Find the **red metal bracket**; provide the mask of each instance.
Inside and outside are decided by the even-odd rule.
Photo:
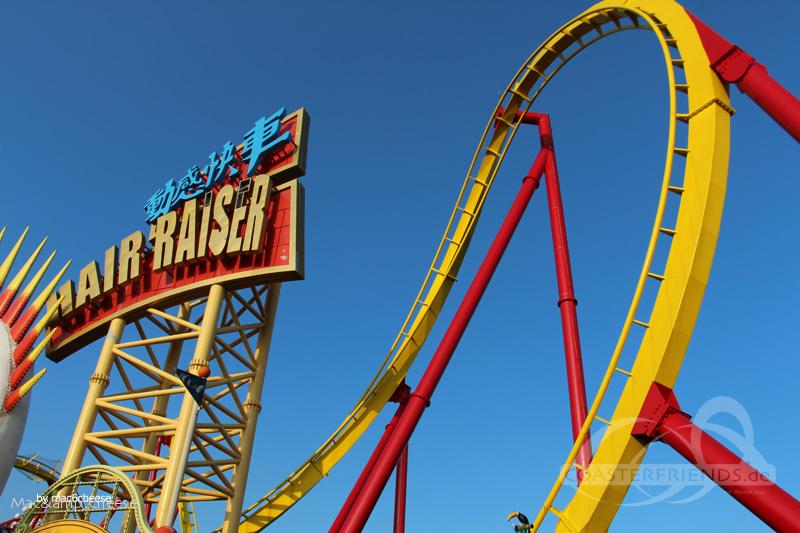
[[[383,434],[342,507],[330,529],[330,533],[336,533],[340,531],[363,487],[369,477],[403,413],[412,395],[411,389],[404,380],[398,386],[388,401],[399,404],[397,409],[391,420],[386,426]],[[402,489],[402,500],[396,491],[395,528],[398,524],[400,507],[402,505],[402,527],[404,527],[405,507],[405,496],[407,465],[407,446],[404,455],[398,463],[398,484],[395,491]],[[400,474],[403,478],[402,486],[400,486]]]
[[[646,398],[637,421],[632,428],[632,434],[648,442],[655,440],[664,442],[697,467],[706,475],[770,527],[780,532],[800,532],[800,502],[782,489],[692,422],[689,416],[681,410],[672,389],[654,381]]]
[[[679,413],[689,419],[689,415],[681,411],[676,397],[672,389],[654,381],[643,405],[639,416],[632,429],[632,435],[643,439],[648,442],[661,439],[663,428],[661,424],[667,417],[675,413]]]
[[[411,394],[411,389],[406,383],[404,379],[393,393],[389,400],[391,402],[401,404],[406,404]]]
[[[524,179],[535,179],[537,188],[542,175],[540,158],[544,158],[544,175],[554,254],[558,291],[557,305],[561,315],[571,422],[573,439],[577,438],[586,419],[588,410],[577,313],[577,301],[574,289],[563,204],[549,114],[517,111],[513,118],[523,124],[537,125],[539,132],[541,150],[529,172]],[[583,442],[576,458],[576,474],[578,483],[582,482],[584,475],[584,469],[588,467],[592,460],[591,438],[587,435]],[[507,121],[511,119],[503,108],[499,108],[497,116]]]
[[[800,143],[800,101],[769,75],[765,66],[757,61],[750,55],[723,37],[687,10],[698,31],[699,36],[709,58],[710,65],[724,83],[734,83]]]

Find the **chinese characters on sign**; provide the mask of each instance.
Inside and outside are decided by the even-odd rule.
[[[271,116],[259,118],[252,129],[244,135],[244,141],[241,153],[237,154],[236,147],[230,142],[225,143],[220,154],[213,152],[209,155],[209,163],[202,169],[195,165],[189,169],[180,180],[169,179],[163,187],[155,192],[145,204],[146,222],[151,224],[160,216],[169,212],[185,201],[211,192],[213,186],[239,175],[240,171],[235,164],[240,162],[247,165],[247,176],[239,176],[243,179],[252,176],[267,155],[293,140],[291,132],[280,133],[281,121],[287,112],[283,107]]]

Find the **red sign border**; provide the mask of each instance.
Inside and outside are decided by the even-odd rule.
[[[236,289],[260,284],[300,280],[304,279],[304,187],[295,179],[274,187],[278,192],[287,188],[291,191],[289,260],[286,265],[274,266],[234,273],[204,280],[161,293],[134,303],[118,311],[105,316],[70,336],[60,340],[57,346],[51,343],[47,348],[47,358],[53,361],[58,362],[103,336],[106,327],[114,318],[124,318],[128,323],[144,315],[147,308],[158,307],[165,308],[185,301],[194,297],[201,297],[211,285],[220,284],[229,289]]]

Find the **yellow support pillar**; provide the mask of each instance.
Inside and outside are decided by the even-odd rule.
[[[261,399],[270,346],[281,285],[275,284],[270,286],[266,304],[266,321],[260,332],[255,352],[257,366],[249,388],[248,394],[243,405],[246,415],[246,426],[241,436],[240,445],[241,456],[240,461],[236,468],[232,482],[235,489],[234,495],[227,501],[225,520],[222,530],[225,533],[233,533],[238,532],[240,519],[248,476],[258,416],[261,410]]]
[[[109,382],[109,375],[114,357],[113,348],[119,342],[125,326],[125,321],[119,317],[111,321],[95,370],[89,381],[89,388],[76,427],[73,437],[65,458],[61,474],[61,479],[80,467],[86,450],[85,435],[92,430],[97,414],[96,402],[105,390]]]
[[[184,394],[177,427],[172,442],[167,466],[155,518],[156,527],[171,527],[175,517],[178,499],[180,495],[185,469],[198,412],[200,408],[187,390]],[[211,285],[199,333],[193,359],[189,366],[189,372],[197,374],[199,368],[206,366],[215,340],[219,315],[225,292],[221,285]]]
[[[163,369],[170,374],[174,374],[180,358],[184,342],[182,338],[172,342],[167,353]],[[149,413],[162,417],[166,416],[168,404],[171,397],[170,395],[162,395],[156,397],[153,402],[153,406]],[[148,454],[156,454],[158,438],[162,435],[158,433],[149,433],[144,441],[141,451]],[[180,306],[177,316],[180,320],[188,320],[191,314],[191,310],[188,304],[185,303]],[[152,471],[147,470],[137,471],[133,478],[138,481],[147,480]],[[173,383],[163,378],[158,389],[165,390],[171,387]],[[128,528],[122,533],[133,533],[135,530],[135,521],[127,520]],[[150,497],[143,490],[143,498]],[[145,426],[152,423],[145,421]],[[178,333],[185,332],[182,328]]]

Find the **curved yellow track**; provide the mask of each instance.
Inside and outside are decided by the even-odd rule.
[[[96,496],[99,488],[113,498],[117,498],[124,494],[129,495],[127,510],[112,511],[90,503],[87,507],[95,512],[102,512],[109,519],[112,512],[121,512],[130,513],[124,523],[129,523],[142,533],[153,533],[144,514],[144,504],[140,493],[133,481],[126,474],[115,468],[105,465],[92,465],[75,470],[57,481],[25,512],[15,530],[19,533],[28,533],[34,531],[107,531],[88,522],[89,511],[84,512],[80,499],[76,504],[63,506],[64,512],[60,512],[58,507],[48,507],[48,502],[57,497],[68,498],[74,495],[85,496],[90,493],[78,492],[79,487],[92,487],[91,495]],[[83,520],[76,517],[85,514]]]
[[[514,118],[517,110],[526,110],[561,67],[587,46],[619,31],[638,28],[652,31],[661,44],[670,84],[670,126],[666,161],[655,221],[639,280],[617,344],[581,434],[589,433],[612,378],[627,380],[605,434],[597,446],[588,478],[609,480],[583,484],[563,511],[552,506],[567,473],[574,463],[578,446],[573,447],[533,525],[540,526],[548,511],[558,515],[560,531],[604,531],[609,525],[629,486],[619,477],[639,464],[646,448],[630,435],[629,422],[636,417],[652,381],[674,385],[695,322],[709,274],[721,218],[727,173],[730,107],[726,90],[711,69],[696,30],[682,6],[670,0],[619,0],[600,2],[560,28],[535,51],[515,75],[489,119],[434,259],[411,309],[384,362],[349,415],[329,439],[287,479],[244,512],[239,532],[260,531],[303,497],[333,467],[367,429],[406,374],[427,337],[445,301],[463,259],[488,192],[519,125]],[[632,327],[647,328],[632,369],[617,371],[618,360]],[[670,239],[670,252],[663,272],[650,271],[658,239]],[[640,300],[647,282],[660,285],[653,309],[640,309]],[[669,195],[680,201],[677,219],[672,227],[663,219]],[[673,176],[673,158],[685,158],[685,176]],[[494,129],[493,118],[500,107],[506,110]]]
[[[38,454],[31,457],[17,455],[14,464],[14,468],[20,471],[31,475],[37,477],[46,482],[50,485],[56,482],[59,478],[60,472],[54,468],[36,459]]]

